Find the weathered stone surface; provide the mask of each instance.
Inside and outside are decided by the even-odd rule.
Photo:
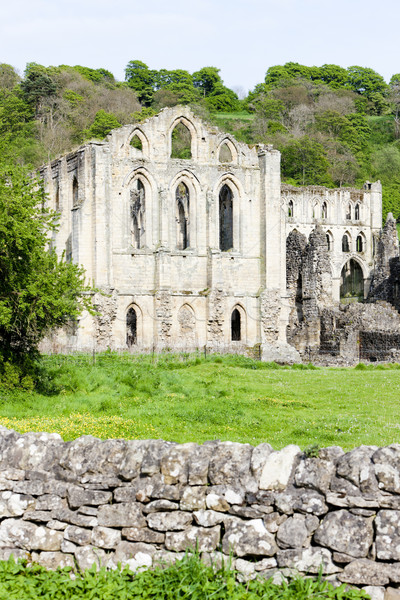
[[[324,548],[311,547],[304,549],[280,550],[277,554],[278,567],[287,567],[295,569],[303,573],[318,573],[321,567],[324,574],[331,574],[340,572],[341,568],[333,564],[330,551]]]
[[[146,449],[141,463],[141,474],[150,476],[160,472],[161,464],[161,459],[166,453],[171,451],[175,444],[161,440],[149,440],[146,445]]]
[[[253,449],[251,457],[251,470],[258,484],[259,484],[261,474],[267,459],[273,451],[273,449],[271,445],[267,443],[261,443]]]
[[[215,449],[211,458],[209,466],[209,479],[212,485],[217,485],[238,484],[247,482],[249,477],[251,456],[253,448],[248,444],[241,444],[233,442],[221,442]]]
[[[143,513],[147,514],[149,513],[158,512],[173,511],[179,509],[179,504],[175,502],[168,500],[164,500],[156,500],[149,503],[143,506]]]
[[[117,530],[106,527],[99,526],[92,529],[91,541],[92,545],[100,548],[109,549],[115,548],[117,544],[121,541],[121,532]]]
[[[225,534],[222,541],[222,548],[224,553],[228,554],[232,551],[239,557],[250,555],[273,556],[278,549],[273,535],[267,531],[266,527],[261,519],[252,520],[245,522],[241,522],[236,518],[225,522]]]
[[[60,550],[61,542],[63,538],[63,533],[29,522],[10,518],[2,521],[0,527],[0,545],[7,547],[15,546],[27,550],[35,550],[56,551]]]
[[[60,435],[53,433],[28,433],[21,435],[17,435],[13,432],[7,436],[7,441],[2,447],[0,464],[8,468],[13,468],[19,470],[34,470],[47,472],[51,470],[52,466],[57,463],[64,449],[64,444]],[[4,436],[1,440],[5,442]]]
[[[373,540],[373,533],[372,520],[355,515],[345,510],[340,510],[328,514],[323,520],[314,535],[314,540],[317,544],[328,547],[330,549],[350,555],[356,558],[362,558],[366,557]]]
[[[346,565],[342,573],[338,575],[339,580],[343,582],[355,585],[367,585],[378,586],[387,585],[389,582],[386,565],[377,563],[367,559],[358,559]]]
[[[337,464],[337,475],[346,479],[353,483],[356,487],[360,487],[360,472],[367,467],[371,460],[372,455],[376,452],[377,447],[373,446],[361,446],[349,452],[348,452],[338,459]]]
[[[27,520],[31,521],[36,522],[46,523],[52,520],[52,515],[51,511],[28,511],[22,516],[23,520]]]
[[[280,525],[285,522],[288,517],[284,514],[281,514],[277,512],[272,513],[268,514],[263,517],[263,521],[266,528],[270,533],[276,533],[278,530]]]
[[[204,528],[192,526],[178,532],[167,532],[165,538],[165,545],[167,549],[179,552],[190,548],[195,550],[197,547],[200,552],[210,552],[216,549],[220,540],[220,526],[217,526],[209,528]]]
[[[73,568],[75,567],[75,563],[74,558],[71,554],[66,554],[62,552],[41,552],[35,560],[35,562],[48,569],[56,570],[58,568],[70,567]]]
[[[139,491],[145,491],[145,497],[147,498],[147,502],[149,502],[151,493],[154,487],[149,483],[142,481],[140,486],[136,485],[120,487],[114,490],[113,494],[115,503],[122,502],[120,503],[129,502],[137,502],[137,495]]]
[[[205,444],[196,447],[191,456],[191,459],[189,463],[188,480],[189,485],[204,485],[208,483],[208,470],[210,461],[218,442],[206,442]]]
[[[59,496],[54,494],[46,494],[36,499],[35,506],[36,510],[61,510],[67,508],[67,501]]]
[[[98,521],[96,517],[89,516],[81,514],[77,511],[73,511],[66,509],[52,511],[52,515],[54,519],[68,523],[80,527],[94,527],[98,525]]]
[[[75,486],[70,486],[68,489],[68,502],[71,509],[76,509],[83,505],[96,505],[106,504],[110,502],[112,498],[112,493],[107,491],[100,491],[88,490]]]
[[[60,550],[64,553],[69,554],[75,554],[77,547],[77,545],[72,542],[68,540],[64,539],[61,544]]]
[[[146,521],[143,515],[139,504],[127,503],[120,503],[122,504],[104,505],[99,508],[97,517],[99,525],[109,527],[146,527]]]
[[[81,436],[81,437],[68,443],[67,452],[59,464],[66,470],[71,471],[81,476],[87,473],[94,474],[113,474],[118,471],[125,455],[127,443],[125,440],[108,440],[102,441],[91,436]]]
[[[107,563],[107,556],[104,550],[91,546],[85,546],[83,547],[77,547],[75,554],[75,558],[77,562],[79,569],[83,571],[90,568],[95,564],[97,569],[98,570]]]
[[[35,508],[36,503],[35,499],[31,496],[22,495],[18,493],[13,493],[10,491],[4,491],[0,493],[0,518],[5,517],[22,516],[26,510]]]
[[[385,588],[380,586],[364,586],[366,587],[362,588],[370,597],[371,600],[385,600]]]
[[[146,527],[140,528],[132,527],[127,528],[122,528],[122,536],[131,541],[136,542],[142,542],[150,544],[160,544],[164,543],[165,537],[164,533],[153,530]]]
[[[207,508],[206,507],[206,486],[192,486],[184,489],[182,497],[180,502],[180,506],[181,510],[188,510],[193,511]]]
[[[295,514],[294,516],[289,518],[280,525],[277,534],[277,540],[279,547],[284,549],[291,548],[300,548],[305,545],[309,536],[309,532],[306,526],[306,516]]]
[[[245,518],[252,519],[263,518],[267,514],[273,513],[273,507],[261,507],[254,505],[250,507],[246,506],[240,506],[234,505],[230,507],[229,512],[230,514],[240,516]]]
[[[60,521],[56,520],[53,519],[47,523],[47,527],[51,529],[60,530],[65,530],[66,526],[67,528],[67,523],[64,523]]]
[[[147,446],[147,442],[143,440],[128,440],[126,444],[124,456],[118,470],[121,477],[126,480],[129,481],[139,476],[142,462]]]
[[[28,551],[20,549],[14,548],[4,548],[0,547],[0,560],[4,561],[8,561],[8,560],[11,556],[13,556],[15,561],[22,559],[29,560],[30,554]]]
[[[41,496],[44,492],[44,482],[37,480],[27,480],[23,481],[17,481],[12,485],[12,489],[14,493],[35,496]]]
[[[209,510],[200,510],[193,513],[194,518],[197,524],[204,527],[212,527],[223,522],[227,519],[229,519],[229,516],[217,511]]]
[[[206,498],[206,507],[212,510],[221,512],[225,512],[229,511],[230,505],[222,495],[214,493],[209,493]]]
[[[95,517],[97,517],[98,512],[98,508],[94,506],[82,506],[78,508],[77,512],[86,516]]]
[[[332,478],[335,472],[335,466],[333,462],[314,458],[306,458],[308,459],[301,460],[295,471],[295,482],[298,487],[302,487],[311,488],[319,492],[324,493],[328,490]]]
[[[400,511],[388,510],[382,510],[378,512],[375,522],[376,530],[376,546],[377,558],[380,560],[400,560]]]
[[[197,445],[193,443],[188,443],[186,444],[182,444],[177,447],[172,448],[168,453],[164,454],[160,461],[161,473],[163,476],[165,484],[178,484],[176,483],[188,484],[189,466],[192,456],[197,448]]]
[[[385,593],[384,596],[384,600],[400,600],[400,590],[396,588],[388,587],[390,588],[387,588]],[[371,600],[373,600],[372,596],[371,595]]]
[[[255,563],[248,561],[244,559],[239,558],[235,560],[235,568],[241,576],[239,581],[249,581],[255,579],[256,577]]]
[[[75,544],[83,546],[91,544],[91,539],[92,533],[90,529],[86,529],[70,525],[64,530],[64,538],[69,541]]]
[[[266,460],[260,476],[259,486],[261,490],[283,490],[288,485],[290,477],[300,457],[301,452],[299,446],[291,445],[278,452],[274,452],[269,455]]]
[[[394,493],[400,493],[400,480],[399,471],[393,466],[389,464],[383,464],[379,463],[374,465],[375,474],[378,481],[378,487],[386,491]]]
[[[185,529],[187,525],[191,524],[193,517],[189,512],[175,511],[174,512],[162,513],[151,513],[146,518],[148,526],[152,529],[163,532],[168,531],[172,531]]]
[[[275,497],[275,504],[278,510],[286,514],[293,514],[294,511],[313,514],[319,516],[326,514],[328,511],[324,496],[314,490],[301,488],[288,488],[285,492],[277,493]]]

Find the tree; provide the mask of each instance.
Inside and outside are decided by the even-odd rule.
[[[128,84],[137,94],[138,100],[147,106],[151,105],[155,89],[157,75],[156,71],[149,70],[148,66],[140,60],[131,60],[128,64],[125,70],[125,78]]]
[[[120,127],[121,125],[117,119],[112,113],[108,113],[102,109],[96,113],[94,121],[90,127],[85,131],[83,133],[85,139],[94,138],[102,139],[108,135],[112,129]]]
[[[42,184],[22,169],[17,167],[0,166],[0,370],[4,371],[5,365],[16,365],[23,373],[38,355],[38,343],[53,329],[63,326],[78,316],[83,308],[89,308],[88,288],[84,280],[84,272],[82,268],[57,257],[55,250],[49,244],[49,236],[56,226],[57,214],[45,208],[46,197]]]
[[[326,152],[322,145],[313,139],[306,136],[290,142],[282,149],[282,168],[284,176],[292,178],[298,183],[302,185],[332,185],[332,181],[328,173],[329,168],[329,164],[326,156]]]

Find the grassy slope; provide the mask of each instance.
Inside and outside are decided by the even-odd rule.
[[[94,366],[89,358],[52,357],[45,360],[49,374],[54,374],[58,392],[51,394],[1,392],[0,424],[22,431],[33,430],[57,431],[67,440],[85,433],[100,437],[159,438],[180,442],[216,439],[248,442],[254,445],[266,440],[278,449],[289,443],[297,443],[303,448],[313,444],[326,445],[338,444],[347,449],[362,444],[384,445],[399,441],[400,427],[399,392],[400,388],[400,369],[393,368],[353,369],[320,369],[276,368],[241,357],[231,357],[183,360],[172,356],[150,358],[106,355],[99,356]]]

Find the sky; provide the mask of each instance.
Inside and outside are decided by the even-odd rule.
[[[44,65],[77,64],[94,68],[102,67],[111,71],[118,80],[124,80],[124,69],[130,60],[142,60],[152,69],[183,69],[193,72],[205,66],[217,66],[227,87],[246,92],[263,81],[268,67],[291,61],[311,66],[333,63],[344,67],[358,65],[374,69],[388,81],[393,74],[400,72],[400,57],[398,37],[400,9],[399,0],[255,0],[50,0],[10,0],[2,3],[0,26],[0,62],[11,64],[22,74],[28,61]]]

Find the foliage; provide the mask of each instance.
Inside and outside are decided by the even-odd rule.
[[[160,438],[180,442],[202,442],[212,439],[230,440],[255,445],[267,441],[276,449],[295,443],[302,447],[336,445],[349,449],[362,444],[383,446],[395,442],[398,437],[398,399],[400,388],[400,370],[397,365],[369,368],[362,372],[357,369],[319,368],[308,365],[293,367],[280,367],[273,363],[263,363],[243,356],[163,355],[148,356],[105,353],[96,356],[86,355],[43,357],[36,373],[34,391],[0,387],[0,424],[21,431],[57,431],[67,440],[88,434],[105,439],[109,437],[132,439]]]
[[[321,576],[314,579],[296,578],[281,585],[274,584],[271,579],[266,581],[257,580],[246,583],[237,583],[234,572],[228,564],[220,567],[204,565],[198,554],[186,553],[184,557],[171,566],[160,565],[153,570],[140,571],[135,574],[127,568],[107,572],[104,568],[97,572],[95,566],[71,579],[71,567],[49,572],[38,564],[29,566],[23,561],[16,563],[12,558],[6,562],[0,562],[0,596],[12,600],[35,600],[40,597],[56,600],[93,600],[99,598],[106,600],[122,599],[173,600],[177,598],[191,600],[316,600],[323,597],[327,600],[356,600],[368,597],[363,590],[350,589],[344,584],[335,589],[331,583],[322,580]]]
[[[328,172],[329,164],[326,157],[326,153],[322,145],[308,136],[303,137],[292,141],[282,148],[282,166],[283,176],[292,178],[301,185],[332,185],[332,181],[329,178]]]
[[[49,247],[49,236],[56,226],[57,215],[44,208],[45,196],[41,183],[33,178],[20,168],[2,166],[0,172],[0,372],[5,370],[6,363],[13,363],[24,369],[31,359],[36,356],[39,342],[53,328],[62,326],[69,320],[78,316],[83,307],[89,303],[84,300],[83,295],[88,289],[85,284],[83,270],[58,258],[56,252]]]
[[[84,132],[83,137],[87,139],[93,138],[97,138],[102,139],[113,129],[121,126],[116,117],[112,113],[108,113],[101,109],[101,110],[97,112],[94,121],[90,127]]]

